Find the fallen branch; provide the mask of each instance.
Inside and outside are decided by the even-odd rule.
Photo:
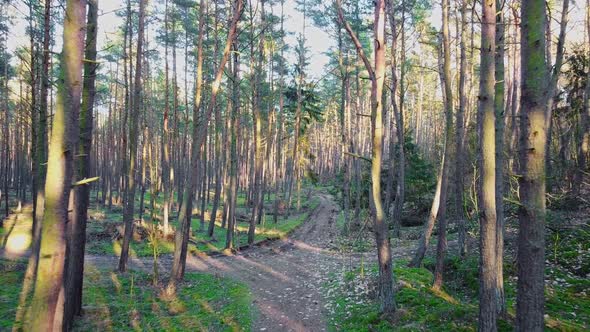
[[[99,180],[99,177],[94,177],[90,178],[86,178],[76,182],[71,186],[76,186],[88,184],[95,181]]]

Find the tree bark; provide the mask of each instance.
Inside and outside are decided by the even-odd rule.
[[[464,197],[464,190],[465,186],[463,178],[464,166],[464,142],[465,130],[464,123],[465,111],[468,102],[467,95],[467,65],[466,52],[467,26],[467,0],[462,0],[460,10],[461,15],[460,32],[460,53],[459,76],[459,84],[458,88],[459,98],[459,105],[455,119],[456,130],[455,173],[455,185],[456,189],[455,198],[455,212],[457,216],[459,254],[462,258],[466,253],[466,219],[463,205]]]
[[[31,319],[27,324],[26,330],[43,331],[51,330],[56,331],[62,330],[64,314],[64,289],[63,285],[66,245],[66,227],[68,219],[68,205],[74,170],[74,156],[78,139],[78,119],[80,108],[82,81],[82,68],[84,45],[84,31],[86,12],[86,0],[68,0],[66,4],[66,12],[64,23],[62,61],[62,72],[58,84],[58,97],[53,122],[53,127],[49,149],[46,183],[45,188],[46,194],[39,260],[31,311]]]
[[[480,210],[480,266],[479,309],[479,331],[497,331],[496,292],[497,285],[496,276],[497,272],[496,263],[497,242],[496,219],[496,165],[495,155],[496,151],[495,142],[495,110],[496,106],[495,101],[498,92],[495,79],[496,27],[496,0],[485,0],[482,5],[482,19],[480,80],[478,114],[479,147],[478,166],[481,176],[478,182],[478,191]]]
[[[545,157],[547,178],[546,180],[547,190],[551,191],[554,176],[551,161],[550,148],[551,140],[552,116],[555,98],[557,90],[557,85],[563,63],[565,41],[567,29],[569,6],[569,0],[563,0],[560,24],[560,31],[557,44],[555,62],[553,66],[547,68],[552,68],[550,72],[549,77],[546,98],[545,118],[547,131],[547,149]],[[550,65],[551,61],[550,57],[551,53],[550,36],[550,25],[548,21],[545,27],[549,32],[545,34],[549,39],[545,46],[547,50],[546,61],[546,65]]]
[[[580,132],[580,143],[578,147],[578,162],[574,178],[572,192],[574,197],[579,196],[580,186],[583,181],[583,177],[588,168],[587,157],[590,147],[590,69],[586,76],[586,85],[584,90],[583,103],[583,107],[580,113],[580,123],[581,127]],[[586,5],[586,30],[588,34],[588,45],[590,45],[590,33],[588,29],[590,28],[590,1],[587,0]],[[590,52],[587,52],[587,57],[590,58]]]
[[[548,73],[546,64],[544,35],[547,21],[545,2],[540,0],[523,0],[521,12],[522,21],[521,28],[521,111],[520,134],[520,173],[519,178],[521,205],[519,207],[519,227],[517,260],[518,280],[517,286],[516,331],[542,331],[544,327],[544,295],[545,227],[546,205],[545,197],[546,185],[546,168],[545,160],[547,137],[547,89]]]
[[[164,59],[165,65],[165,81],[164,106],[162,140],[162,176],[163,198],[163,218],[162,222],[164,235],[168,235],[170,231],[169,225],[171,201],[173,201],[172,196],[170,172],[170,166],[171,162],[170,155],[170,151],[169,116],[170,109],[169,104],[169,76],[168,53],[168,45],[169,41],[168,30],[168,0],[165,0],[165,18],[164,23],[165,37],[165,55]]]
[[[86,239],[87,210],[89,206],[90,190],[91,183],[78,185],[73,188],[74,206],[73,216],[69,223],[66,252],[65,306],[64,320],[68,330],[71,326],[74,316],[81,314],[84,264],[84,258]],[[86,47],[84,59],[84,73],[82,99],[79,122],[80,134],[80,141],[78,145],[77,158],[75,162],[76,172],[76,180],[80,181],[91,177],[91,158],[90,158],[92,142],[94,100],[96,92],[95,85],[97,67],[97,32],[98,0],[88,0],[88,15],[86,29]]]
[[[504,293],[503,265],[504,245],[504,206],[503,202],[504,192],[504,143],[505,121],[505,90],[504,57],[505,53],[504,32],[503,2],[500,0],[496,0],[495,5],[495,63],[494,67],[495,81],[494,103],[495,123],[495,182],[496,234],[495,247],[496,285],[495,289],[496,293],[496,310],[498,314],[504,315],[506,311]]]
[[[392,217],[394,228],[394,236],[400,238],[401,219],[403,211],[403,207],[405,199],[405,147],[404,120],[405,88],[405,78],[406,72],[405,65],[406,61],[405,12],[405,1],[402,1],[401,39],[401,56],[400,75],[399,107],[394,107],[394,116],[396,124],[398,155],[397,181],[394,208]],[[392,88],[392,102],[395,106],[394,102],[396,89]],[[393,12],[392,17],[391,21],[393,21]],[[394,70],[392,68],[392,76]]]
[[[238,140],[241,140],[240,135],[240,91],[239,82],[240,78],[239,55],[237,41],[233,41],[233,49],[232,82],[233,80],[232,91],[231,131],[231,138],[229,162],[229,181],[227,222],[226,241],[225,250],[233,250],[234,247],[233,240],[235,226],[236,204],[238,188]]]
[[[444,257],[447,245],[446,240],[446,211],[448,188],[448,179],[450,164],[451,147],[452,137],[452,123],[453,103],[450,68],[451,63],[450,48],[449,25],[449,0],[442,0],[442,51],[443,55],[442,72],[441,76],[444,89],[445,127],[445,155],[442,172],[440,202],[438,217],[439,221],[437,230],[438,234],[437,250],[433,288],[438,289],[442,288],[443,279]]]

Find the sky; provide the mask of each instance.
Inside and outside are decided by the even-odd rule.
[[[308,19],[306,23],[306,41],[310,51],[309,57],[313,59],[308,67],[309,75],[313,78],[320,77],[323,71],[325,65],[328,61],[328,57],[324,54],[334,43],[331,39],[328,33],[317,27],[313,26],[312,22]],[[97,45],[98,50],[104,49],[108,42],[109,38],[113,38],[114,34],[123,23],[123,18],[116,15],[116,11],[126,7],[126,0],[99,0],[98,36]],[[10,32],[8,44],[9,50],[11,53],[18,47],[29,43],[26,33],[28,9],[24,0],[17,0],[12,4],[11,12],[16,18]],[[296,4],[294,0],[285,0],[285,19],[284,26],[287,33],[286,44],[293,46],[297,43],[296,37],[302,30],[303,14],[296,10]],[[59,26],[55,32],[56,39],[55,51],[61,50],[61,29]],[[292,51],[287,55],[289,63],[295,63],[296,57]],[[280,13],[280,5],[277,4],[274,11],[275,15]],[[179,61],[179,72],[183,72],[182,61]],[[149,0],[149,4],[152,5],[157,1],[164,1],[162,0]]]
[[[309,56],[311,60],[308,69],[308,74],[313,80],[323,76],[328,59],[326,53],[335,43],[327,32],[313,25],[310,19],[307,19],[305,28],[306,42],[310,52]],[[99,0],[98,45],[99,50],[104,49],[108,41],[122,24],[124,20],[115,14],[116,10],[124,8],[126,0]],[[17,0],[12,2],[11,11],[16,18],[10,32],[8,45],[11,52],[21,45],[28,45],[28,38],[26,34],[26,17],[28,9],[24,0]],[[291,33],[286,36],[287,45],[295,46],[297,36],[303,29],[303,14],[297,10],[295,0],[285,0],[285,30]],[[584,37],[584,18],[583,1],[576,1],[571,4],[568,37],[569,41],[582,41]],[[440,28],[440,6],[435,5],[428,20],[436,28]],[[61,48],[61,29],[57,26],[56,33],[56,45],[54,50],[58,52]],[[288,63],[296,63],[296,57],[291,47],[291,52],[287,53]],[[552,26],[556,36],[559,28],[557,21],[553,21]],[[275,15],[281,12],[278,3],[274,10]],[[149,0],[149,4],[153,5],[157,1],[164,0]],[[179,68],[179,72],[183,72],[183,68]],[[182,67],[182,60],[178,64]]]

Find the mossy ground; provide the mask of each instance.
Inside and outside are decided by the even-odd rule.
[[[375,280],[378,272],[375,265],[333,276],[332,281],[325,285],[328,301],[330,329],[337,331],[476,331],[478,315],[478,256],[476,252],[462,259],[450,252],[445,264],[445,283],[443,292],[437,292],[431,289],[433,278],[432,272],[434,265],[433,258],[427,257],[422,268],[408,268],[405,261],[396,261],[394,269],[396,288],[396,300],[398,311],[394,317],[386,319],[380,315],[377,301]],[[590,221],[587,213],[558,211],[549,213],[546,246],[546,295],[545,315],[546,331],[590,331]],[[513,331],[516,301],[516,272],[514,260],[515,243],[509,242],[504,264],[507,316],[499,320],[499,331]],[[413,246],[408,249],[413,252]]]
[[[251,293],[245,285],[232,279],[220,278],[214,275],[198,273],[187,273],[176,297],[170,299],[162,295],[161,287],[154,287],[151,275],[134,270],[122,275],[87,264],[85,271],[83,316],[75,322],[74,331],[249,331],[253,317]],[[0,294],[0,330],[10,330],[13,324],[26,262],[0,260],[0,280],[3,290]]]

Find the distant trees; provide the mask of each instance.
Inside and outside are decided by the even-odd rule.
[[[207,125],[216,104],[215,102],[220,89],[221,82],[225,67],[229,59],[232,45],[237,32],[238,25],[243,9],[243,4],[242,0],[236,0],[233,4],[232,16],[222,57],[211,85],[211,94],[210,99],[201,121],[201,125],[193,124],[193,134],[192,132],[193,143],[191,157],[191,168],[188,173],[188,185],[185,190],[183,203],[179,220],[181,224],[176,233],[174,257],[170,281],[168,285],[168,293],[175,293],[176,283],[183,278],[186,262],[188,238],[191,223],[192,211],[192,196],[196,188],[197,178],[195,171],[199,158],[199,152],[206,138]],[[202,87],[199,76],[200,69],[197,69],[197,82],[195,99],[196,101],[193,117],[194,122],[198,117],[200,96]],[[200,23],[199,34],[198,53],[202,53],[202,41],[204,30],[204,23]],[[205,0],[201,0],[201,10],[204,9]],[[202,66],[202,54],[199,61]],[[200,18],[204,20],[204,14]]]

